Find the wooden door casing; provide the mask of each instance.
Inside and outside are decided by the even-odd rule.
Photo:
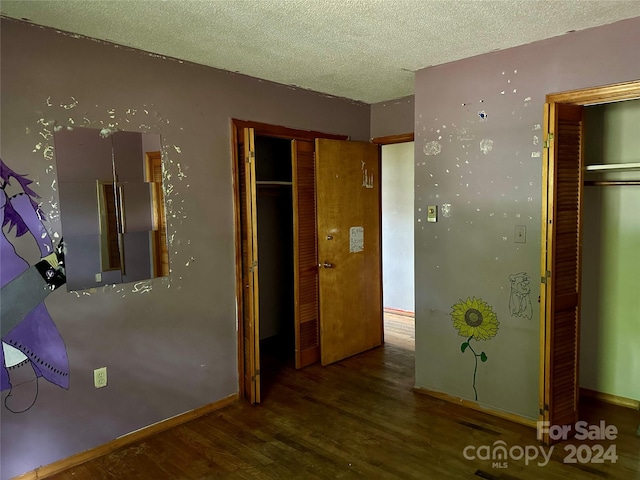
[[[239,178],[241,209],[240,207],[243,297],[242,298],[242,314],[243,382],[244,392],[252,404],[260,403],[260,386],[259,301],[258,269],[257,220],[255,166],[255,150],[254,146],[255,136],[253,129],[245,128],[238,131]]]

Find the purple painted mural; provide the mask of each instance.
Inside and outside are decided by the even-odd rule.
[[[28,186],[33,182],[12,170],[0,158],[0,217],[2,221],[2,234],[0,238],[0,265],[2,348],[0,352],[1,367],[0,371],[1,391],[10,390],[4,402],[7,409],[15,413],[25,412],[36,402],[38,391],[38,382],[40,377],[67,390],[69,383],[69,371],[66,347],[43,301],[49,293],[65,283],[63,250],[62,243],[55,248],[42,222],[44,216],[35,200],[40,197]],[[16,240],[29,233],[39,248],[41,260],[32,265],[16,252]]]

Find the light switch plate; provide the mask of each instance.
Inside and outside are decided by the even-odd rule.
[[[526,243],[526,226],[524,225],[516,225],[515,227],[514,238],[514,242],[517,243]]]
[[[431,206],[427,206],[427,222],[432,223],[438,222],[437,221],[437,210],[438,210],[437,206],[433,205]]]

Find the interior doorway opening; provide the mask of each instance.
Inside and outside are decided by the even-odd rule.
[[[414,141],[382,145],[381,152],[381,206],[383,299],[385,340],[391,340],[414,352],[415,346],[414,228]]]
[[[277,375],[283,359],[285,369],[293,352],[294,368],[299,369],[318,362],[324,366],[382,345],[382,302],[380,204],[380,146],[371,142],[348,141],[342,136],[293,129],[233,119],[233,168],[236,232],[236,286],[238,313],[238,362],[241,396],[254,404],[261,403],[262,393],[267,394],[271,375]],[[282,358],[274,358],[273,351],[282,354]]]

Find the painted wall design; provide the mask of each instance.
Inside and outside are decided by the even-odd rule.
[[[451,316],[454,328],[457,330],[459,335],[468,339],[459,346],[463,354],[467,349],[474,354],[474,361],[473,380],[472,385],[476,402],[478,399],[478,393],[476,387],[476,378],[478,366],[478,358],[483,363],[487,361],[488,357],[484,351],[477,353],[470,342],[473,341],[489,340],[495,337],[498,332],[499,324],[497,317],[491,306],[481,299],[473,297],[470,297],[465,300],[461,300],[452,306]]]
[[[523,272],[509,275],[509,279],[511,287],[510,292],[509,309],[512,316],[531,320],[533,315],[533,308],[530,296],[531,292],[530,277],[527,273]]]
[[[43,301],[48,294],[65,283],[63,246],[59,244],[55,249],[52,241],[42,222],[44,215],[36,201],[39,197],[30,187],[32,181],[15,172],[0,159],[0,215],[2,219],[2,234],[0,238],[0,284],[2,288],[2,348],[0,352],[0,370],[1,390],[10,390],[3,403],[10,412],[21,413],[31,408],[37,399],[39,377],[66,389],[69,385],[69,367],[65,345]],[[25,235],[29,235],[37,245],[41,259],[32,265],[16,251],[15,240]]]

